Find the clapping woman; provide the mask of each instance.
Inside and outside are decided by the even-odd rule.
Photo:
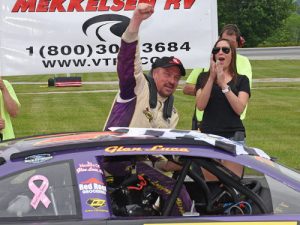
[[[200,129],[203,133],[213,134],[225,137],[240,142],[244,145],[245,132],[245,128],[240,117],[246,106],[250,97],[250,88],[249,79],[244,75],[237,74],[236,63],[236,51],[228,39],[219,39],[215,44],[212,51],[210,62],[210,70],[200,75],[196,85],[196,104],[198,109],[204,111],[203,118]]]

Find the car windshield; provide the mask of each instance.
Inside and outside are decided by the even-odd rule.
[[[283,183],[268,176],[265,176],[269,187],[273,209],[274,214],[290,214],[299,213],[300,193],[300,192],[297,191],[291,188]]]

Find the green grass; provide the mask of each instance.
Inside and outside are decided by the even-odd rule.
[[[117,81],[118,79],[116,73],[112,73],[105,72],[101,73],[85,73],[75,74],[71,74],[71,76],[79,76],[81,77],[83,81],[113,81],[113,80]],[[18,82],[48,82],[46,81],[50,78],[57,77],[63,77],[68,76],[65,74],[47,74],[43,75],[25,76],[13,76],[9,77],[10,82],[11,81]]]
[[[258,147],[266,150],[269,154],[279,158],[284,163],[300,169],[300,156],[299,158],[300,148],[300,83],[294,84],[290,86],[288,83],[282,83],[280,87],[267,87],[260,85],[255,85],[255,89],[253,90],[247,113],[247,117],[244,123],[247,130],[247,142],[249,145]]]
[[[52,93],[63,92],[74,92],[85,91],[104,90],[116,90],[118,87],[116,85],[104,84],[94,84],[84,85],[80,87],[62,87],[64,88],[49,87],[45,84],[39,85],[41,84],[25,84],[27,85],[21,84],[14,84],[14,88],[16,92],[21,94],[32,93],[39,93],[48,92]]]
[[[29,136],[39,134],[43,134],[61,132],[78,131],[101,130],[103,126],[110,109],[112,100],[114,99],[115,93],[78,93],[71,92],[64,94],[45,94],[41,95],[22,94],[18,94],[19,99],[22,104],[21,115],[14,120],[14,126],[16,137]]]
[[[266,61],[251,60],[251,63],[253,71],[253,78],[297,78],[295,77],[300,78],[300,60],[264,60]]]
[[[16,82],[25,81],[46,82],[42,85],[34,84],[14,84],[15,90],[22,105],[21,112],[19,116],[13,120],[14,129],[17,137],[60,132],[96,130],[102,130],[104,124],[107,116],[110,110],[111,104],[115,96],[115,92],[76,93],[79,91],[108,90],[115,90],[119,87],[116,85],[83,85],[82,87],[64,88],[46,87],[47,79],[53,77],[53,75],[39,75],[37,76],[23,76],[7,77],[8,80]],[[279,161],[294,168],[300,169],[300,136],[300,82],[292,83],[254,83],[251,97],[247,113],[247,117],[244,123],[247,133],[247,145],[254,146],[263,149],[271,155],[279,158]],[[251,61],[253,69],[253,78],[300,78],[300,60],[278,60],[274,61]],[[191,126],[191,119],[193,112],[194,104],[194,97],[183,95],[182,91],[178,90],[175,95],[175,104],[180,115],[180,120],[178,126],[179,129],[189,129]],[[115,73],[94,73],[80,75],[83,81],[114,81],[118,78]],[[47,92],[53,92],[50,94],[44,94]]]

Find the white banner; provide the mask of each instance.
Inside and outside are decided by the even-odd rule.
[[[0,0],[0,76],[17,75],[49,74],[66,73],[97,72],[115,72],[116,58],[120,42],[120,36],[126,27],[137,4],[146,1],[129,0]],[[170,56],[175,56],[181,59],[186,68],[208,66],[210,51],[217,38],[217,0],[147,0],[156,7],[154,15],[143,23],[140,30],[141,54],[144,69],[148,70],[155,57]]]

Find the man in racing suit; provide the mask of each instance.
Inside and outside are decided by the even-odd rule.
[[[120,89],[114,101],[104,129],[106,130],[110,127],[116,126],[127,127],[162,128],[175,128],[179,119],[178,114],[173,104],[174,99],[173,94],[175,92],[181,77],[185,75],[185,70],[180,60],[174,57],[166,57],[158,58],[153,64],[149,75],[144,75],[142,69],[139,48],[138,31],[142,22],[147,19],[153,14],[154,10],[152,5],[144,3],[140,3],[135,10],[128,26],[122,37],[120,49],[118,56],[117,71],[119,78],[119,85]]]

